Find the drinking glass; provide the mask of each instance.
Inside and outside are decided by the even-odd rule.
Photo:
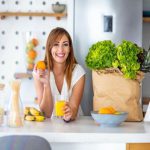
[[[63,117],[64,116],[64,112],[63,109],[67,100],[67,96],[63,95],[56,95],[55,98],[55,116],[58,117]]]

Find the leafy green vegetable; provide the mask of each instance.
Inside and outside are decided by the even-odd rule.
[[[121,44],[116,47],[114,43],[113,43],[109,40],[104,40],[106,41],[101,41],[94,44],[90,47],[89,52],[86,57],[85,62],[87,66],[91,69],[103,69],[112,67],[117,68],[119,68],[123,73],[125,78],[134,79],[136,78],[137,72],[141,69],[143,58],[143,49],[139,47],[134,43],[126,40],[123,40]]]
[[[135,44],[129,41],[123,40],[121,44],[117,46],[117,58],[119,63],[118,67],[120,68],[123,73],[125,77],[126,78],[135,79],[136,77],[137,72],[140,70],[140,63],[138,61],[138,54],[142,52],[142,49],[140,48]]]
[[[85,61],[87,66],[91,69],[101,69],[108,68],[112,67],[112,63],[115,62],[116,58],[116,51],[117,53],[116,48],[114,43],[113,43],[109,40],[104,40],[106,41],[97,42],[97,43],[92,45],[89,50],[89,52],[86,57],[86,60]]]

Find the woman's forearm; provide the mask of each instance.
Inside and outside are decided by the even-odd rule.
[[[43,111],[46,117],[51,117],[53,110],[53,102],[51,92],[50,85],[46,85],[48,86],[44,86],[43,95],[42,99],[40,104],[39,104],[41,111]]]
[[[40,104],[43,96],[43,90],[44,88],[43,83],[41,83],[33,74],[35,88],[37,99],[38,97],[38,104]]]
[[[72,112],[71,120],[75,120],[77,116],[78,112],[78,107],[80,106],[71,106]]]
[[[74,120],[76,117],[78,113],[79,105],[80,105],[83,93],[85,81],[85,76],[81,77],[81,78],[76,84],[73,89],[73,92],[69,102],[70,106],[72,110],[72,113],[71,120]]]
[[[41,111],[44,112],[44,113],[46,117],[51,117],[53,110],[53,101],[52,99],[50,85],[48,79],[50,77],[38,78],[38,77],[34,72],[33,75],[34,81],[36,93],[38,98],[38,103]]]

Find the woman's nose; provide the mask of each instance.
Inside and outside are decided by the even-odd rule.
[[[58,48],[60,50],[58,51],[63,51],[63,45],[60,44]]]

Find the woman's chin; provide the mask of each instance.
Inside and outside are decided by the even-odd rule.
[[[58,59],[60,60],[56,60],[54,61],[59,64],[63,64],[67,61],[63,59],[64,60],[60,59],[62,60]]]
[[[54,60],[58,63],[65,63],[66,62],[66,58],[64,57],[59,57],[58,59],[58,57]]]

